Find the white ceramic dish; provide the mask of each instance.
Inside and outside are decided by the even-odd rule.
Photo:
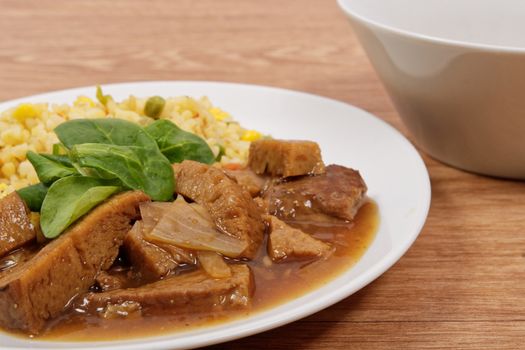
[[[382,80],[404,122],[421,148],[434,157],[446,163],[466,170],[495,176],[525,179],[525,120],[524,116],[525,102],[523,95],[525,87],[525,1],[519,0],[337,0],[348,17],[379,76]]]
[[[430,185],[427,170],[417,151],[398,131],[369,113],[347,104],[314,95],[282,89],[248,85],[208,82],[145,82],[108,85],[102,88],[119,100],[131,94],[138,96],[162,95],[167,96],[187,95],[194,96],[207,95],[214,104],[225,109],[246,127],[254,128],[279,138],[316,140],[320,144],[326,164],[337,163],[356,168],[360,170],[369,187],[369,195],[379,206],[381,222],[374,242],[358,263],[330,283],[299,298],[269,310],[254,314],[248,318],[192,331],[152,337],[112,342],[53,342],[15,338],[0,332],[0,348],[5,349],[35,348],[46,349],[110,349],[115,350],[146,349],[185,349],[223,342],[265,331],[294,321],[314,313],[343,299],[365,286],[386,271],[407,251],[418,235],[424,224],[430,204]],[[79,94],[93,96],[95,87],[87,87],[49,93],[1,103],[0,111],[22,102],[44,102],[71,103]]]

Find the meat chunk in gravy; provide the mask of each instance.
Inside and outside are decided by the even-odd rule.
[[[367,189],[366,185],[358,171],[338,165],[328,165],[324,174],[313,176],[306,176],[274,184],[265,192],[264,197],[269,213],[287,221],[333,222],[337,220],[352,220],[363,202]]]
[[[260,175],[255,174],[251,169],[239,169],[237,170],[226,170],[226,174],[233,179],[244,189],[253,197],[258,196],[264,188],[268,180],[267,178]]]
[[[169,308],[170,312],[187,313],[211,312],[247,306],[250,302],[254,287],[250,269],[245,265],[231,265],[232,273],[231,277],[220,279],[213,279],[201,270],[170,277],[160,281],[134,288],[123,289],[100,293],[89,293],[85,298],[84,304],[91,312],[96,311],[104,312],[109,307],[126,303],[131,303],[135,306],[139,304],[142,312],[165,309]]]
[[[169,252],[156,245],[145,240],[143,236],[142,221],[137,221],[133,227],[125,237],[123,246],[127,256],[135,272],[139,273],[139,277],[146,281],[151,281],[158,280],[166,276],[175,270],[178,264]]]
[[[265,218],[269,224],[270,232],[268,242],[268,254],[273,261],[279,262],[287,260],[297,260],[319,258],[328,255],[331,251],[331,246],[321,241],[298,229],[292,227],[288,225],[274,216],[269,215]]]
[[[15,191],[0,200],[0,257],[7,255],[10,252],[35,239],[36,233],[30,219],[30,211],[25,203]]]
[[[115,260],[126,233],[130,230],[132,221],[139,218],[138,206],[140,202],[150,200],[146,194],[137,191],[124,193],[113,197],[95,209],[58,238],[49,243],[32,258],[9,273],[0,278],[0,325],[6,328],[19,329],[37,334],[45,325],[45,321],[60,314],[69,301],[76,295],[85,291],[93,284],[98,273],[109,268]]]
[[[101,291],[107,291],[119,289],[124,288],[128,282],[128,278],[122,274],[116,275],[118,274],[111,274],[105,271],[101,271],[96,277],[96,284]]]
[[[253,258],[263,239],[264,226],[259,209],[248,193],[222,170],[198,162],[185,160],[184,162],[174,165],[176,184],[176,192],[194,201],[202,206],[208,211],[219,231],[239,239],[247,244],[247,248],[242,252],[241,256],[247,258]]]
[[[273,176],[284,177],[297,176],[311,174],[320,174],[324,172],[324,164],[321,157],[321,152],[317,143],[310,141],[294,141],[267,139],[263,139],[251,143],[249,153],[248,167],[258,174],[267,174]]]
[[[29,246],[20,248],[1,258],[0,259],[0,279],[5,275],[11,273],[15,267],[22,265],[27,261],[31,259],[37,252],[37,248],[33,246]]]

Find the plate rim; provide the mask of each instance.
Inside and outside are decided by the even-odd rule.
[[[337,104],[354,112],[363,114],[386,129],[402,143],[406,145],[423,176],[421,185],[423,185],[421,196],[424,206],[411,233],[397,249],[390,251],[367,270],[366,274],[361,274],[355,278],[352,288],[340,288],[326,295],[323,300],[314,304],[310,304],[307,312],[296,309],[292,313],[278,319],[266,317],[263,323],[256,327],[237,330],[235,333],[219,334],[215,335],[211,338],[205,338],[198,334],[188,334],[183,344],[173,344],[181,340],[174,337],[185,333],[166,333],[139,338],[123,339],[111,341],[84,342],[90,346],[78,346],[82,341],[33,340],[14,337],[7,332],[1,330],[0,334],[25,342],[28,346],[38,345],[37,349],[56,349],[56,344],[66,345],[74,344],[76,350],[83,349],[88,350],[93,348],[111,350],[143,349],[145,344],[150,349],[163,349],[182,346],[187,349],[222,343],[246,337],[273,329],[309,316],[337,303],[365,287],[391,268],[411,247],[423,229],[429,212],[431,201],[431,184],[428,170],[420,154],[412,143],[398,130],[386,121],[363,109],[346,102],[308,92],[272,86],[222,81],[192,80],[146,80],[103,84],[99,84],[103,89],[122,88],[131,90],[132,86],[182,85],[225,86],[244,89],[259,90],[296,95],[333,104]],[[0,102],[0,112],[22,102],[34,101],[51,95],[72,94],[78,94],[87,89],[94,89],[96,85],[84,86],[50,91]],[[236,318],[230,322],[226,321],[220,325],[233,325],[237,327],[257,316],[292,302],[297,299],[291,299],[248,316]],[[220,330],[205,327],[196,329],[208,333],[220,333]],[[15,350],[24,349],[23,345],[2,347],[7,350]],[[298,297],[303,297],[319,289],[319,286]],[[328,284],[338,279],[341,274],[326,282]],[[172,335],[174,338],[165,338]],[[50,347],[45,347],[48,342]]]

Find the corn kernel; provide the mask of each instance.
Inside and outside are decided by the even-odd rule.
[[[245,141],[249,141],[249,142],[259,140],[262,136],[263,135],[259,132],[255,130],[246,130],[242,136],[241,135],[241,140]]]
[[[25,103],[21,104],[14,110],[12,115],[14,119],[15,119],[19,122],[22,122],[26,119],[31,118],[39,118],[41,113],[39,109],[37,109],[35,105],[28,103]]]
[[[3,183],[0,183],[0,192],[6,190],[8,188],[7,184]]]
[[[115,113],[115,118],[120,119],[122,119],[136,123],[139,123],[141,116],[135,112],[134,111],[122,110],[118,109]]]
[[[26,128],[30,130],[31,129],[37,125],[38,125],[39,122],[38,119],[32,118],[27,118],[24,122]]]
[[[213,107],[209,109],[209,111],[216,120],[221,121],[225,120],[230,118],[230,115],[226,112],[217,107]]]
[[[104,110],[97,108],[93,108],[91,109],[90,109],[85,112],[85,117],[83,118],[92,119],[98,119],[106,117],[106,114]]]
[[[17,125],[15,125],[1,133],[1,138],[4,144],[7,145],[15,145],[20,143],[24,141],[23,137],[24,137],[21,127]]]
[[[131,95],[127,99],[121,102],[119,106],[120,108],[132,111],[138,112],[136,108],[137,106],[137,99],[135,96]]]
[[[39,124],[37,125],[31,129],[31,135],[34,137],[41,137],[45,136],[46,132],[46,131],[43,124]]]
[[[0,199],[4,198],[5,197],[12,192],[13,192],[12,187],[8,187],[7,189],[3,190],[0,191]]]
[[[57,126],[65,121],[65,119],[61,117],[56,115],[53,115],[48,118],[47,118],[45,122],[45,126],[48,131],[53,131],[55,128]]]
[[[15,164],[12,163],[14,162],[9,162],[11,163],[7,163],[2,166],[1,170],[5,177],[10,177],[15,174],[16,169]]]
[[[96,104],[95,103],[92,99],[86,96],[78,96],[76,100],[74,101],[74,105],[79,107],[84,106],[95,107]]]
[[[25,159],[28,149],[29,148],[27,144],[22,143],[22,144],[17,145],[12,147],[11,150],[11,157],[15,158],[21,161]]]
[[[17,175],[15,175],[10,178],[10,186],[15,190],[22,189],[20,188],[26,187],[30,185],[28,181],[23,179],[18,179]]]
[[[180,110],[184,111],[188,111],[190,112],[192,116],[198,114],[198,106],[195,100],[191,98],[187,97],[184,97],[184,98],[180,100],[179,105]]]

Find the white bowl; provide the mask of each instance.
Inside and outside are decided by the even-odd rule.
[[[525,179],[525,0],[338,0],[339,4],[350,19],[354,29],[378,74],[382,80],[404,122],[421,148],[434,157],[446,163],[470,171],[501,177]]]

